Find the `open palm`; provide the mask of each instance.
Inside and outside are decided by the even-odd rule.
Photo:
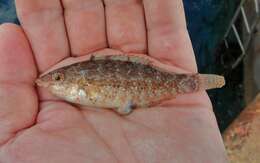
[[[173,67],[178,72],[196,72],[196,65],[189,37],[187,32],[182,4],[182,0],[103,0],[80,0],[76,1],[70,0],[63,0],[61,4],[60,0],[16,0],[17,11],[21,22],[22,27],[11,24],[0,25],[0,163],[81,163],[98,162],[112,163],[116,162],[129,163],[141,162],[146,163],[172,162],[185,163],[218,163],[227,162],[220,134],[217,127],[211,104],[205,92],[180,96],[174,100],[166,102],[159,106],[148,109],[137,109],[130,116],[122,117],[109,110],[99,110],[81,109],[64,102],[59,101],[43,90],[36,89],[34,83],[38,73],[43,72],[60,61],[70,57],[76,57],[96,53],[112,53],[120,51],[127,54],[136,53],[150,56]]]

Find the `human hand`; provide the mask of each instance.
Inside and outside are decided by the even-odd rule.
[[[64,0],[62,5],[59,0],[16,0],[17,10],[22,26],[7,24],[0,26],[0,157],[0,163],[58,163],[114,162],[130,163],[134,162],[151,163],[164,162],[203,163],[226,162],[225,151],[208,96],[203,92],[180,96],[173,100],[165,102],[159,106],[146,109],[138,109],[128,116],[122,117],[111,111],[105,109],[96,111],[89,109],[81,109],[64,102],[59,101],[43,90],[35,89],[34,82],[38,74],[43,72],[60,61],[71,56],[77,57],[95,53],[112,53],[120,51],[124,53],[136,53],[150,56],[166,64],[170,64],[176,72],[197,72],[196,65],[192,48],[186,28],[182,0],[143,0],[143,6],[141,0],[105,0],[105,11],[101,0],[80,0],[76,2],[72,0]]]

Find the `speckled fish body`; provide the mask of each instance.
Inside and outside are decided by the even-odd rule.
[[[133,107],[148,107],[164,100],[173,98],[177,96],[177,94],[190,93],[206,89],[222,87],[224,83],[224,78],[216,75],[184,74],[176,74],[161,70],[149,64],[144,64],[131,59],[131,57],[123,61],[120,57],[112,57],[114,56],[98,59],[93,59],[77,63],[57,69],[40,77],[37,81],[37,85],[45,87],[55,95],[67,101],[86,106],[91,106],[105,108],[113,108],[118,112],[122,114],[126,114],[130,113]]]

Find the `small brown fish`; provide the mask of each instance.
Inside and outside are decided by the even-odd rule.
[[[90,60],[76,63],[54,70],[41,76],[36,80],[37,86],[45,87],[52,93],[58,97],[70,102],[86,106],[90,106],[104,108],[114,108],[119,114],[128,114],[136,107],[148,107],[157,104],[164,100],[175,98],[179,94],[190,93],[208,89],[221,88],[225,83],[223,76],[213,75],[191,74],[178,74],[159,69],[141,57],[121,55],[113,55],[111,56],[96,57],[94,55]]]

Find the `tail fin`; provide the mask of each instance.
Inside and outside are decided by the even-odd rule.
[[[210,89],[219,88],[223,87],[225,84],[225,80],[223,76],[216,75],[210,74],[199,74],[199,80],[200,84],[199,89],[202,90],[206,90]]]

